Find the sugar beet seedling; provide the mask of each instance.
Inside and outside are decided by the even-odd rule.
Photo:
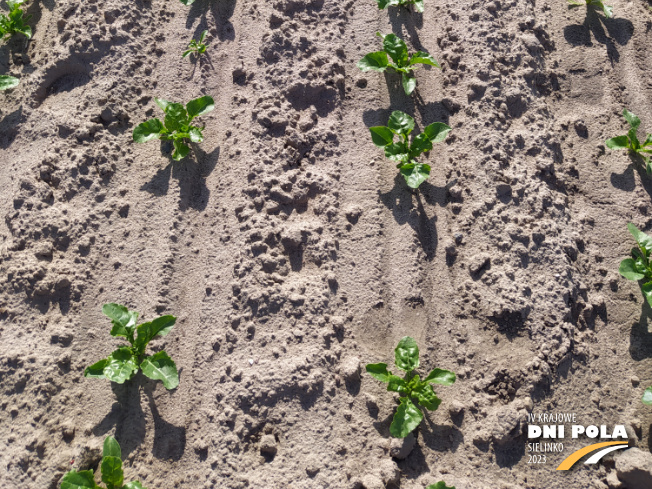
[[[417,52],[410,57],[405,42],[392,33],[385,36],[378,32],[375,34],[383,39],[383,51],[380,51],[367,54],[363,59],[358,62],[357,66],[364,72],[372,70],[382,72],[390,68],[401,74],[402,78],[402,84],[405,92],[408,96],[413,92],[416,86],[416,78],[408,76],[420,65],[428,65],[440,68],[440,66],[432,57],[429,53],[421,51]],[[389,62],[388,55],[393,60]]]
[[[586,0],[582,1],[572,0],[568,0],[568,8],[574,8],[583,6],[587,6],[587,8],[591,8],[596,7],[602,9],[605,17],[609,18],[613,18],[613,7],[605,4],[602,0]]]
[[[404,178],[408,186],[415,189],[428,178],[431,170],[430,165],[417,162],[415,158],[423,153],[433,149],[433,144],[444,140],[451,129],[448,125],[438,122],[426,126],[421,134],[417,135],[410,144],[408,137],[416,125],[414,119],[401,111],[393,111],[389,119],[388,126],[376,126],[370,128],[371,136],[375,145],[384,149],[386,158],[398,162],[397,167]],[[394,138],[397,134],[400,140],[395,143]]]
[[[195,53],[196,56],[200,56],[201,54],[205,53],[207,46],[203,41],[204,41],[208,32],[209,31],[205,30],[201,33],[199,40],[192,39],[188,46],[188,48],[182,55],[183,59],[191,53]]]
[[[377,0],[378,6],[381,10],[391,6],[402,6],[407,8],[410,5],[414,5],[415,10],[420,13],[424,12],[424,0]]]
[[[652,155],[652,134],[647,134],[645,141],[641,144],[637,136],[637,132],[641,122],[637,116],[625,108],[623,111],[623,115],[631,128],[626,135],[619,136],[606,140],[605,145],[611,149],[627,149],[630,154],[636,154],[641,156],[645,162],[647,174],[652,174],[652,161],[651,157],[646,155]]]
[[[107,489],[146,489],[140,482],[136,481],[129,482],[123,485],[124,479],[124,474],[122,469],[121,450],[120,446],[114,437],[109,436],[104,440],[103,451],[103,456],[100,465],[102,480],[105,484]],[[79,471],[72,470],[66,473],[62,479],[61,484],[61,489],[103,489],[95,483],[93,470]]]
[[[367,364],[366,371],[376,379],[388,384],[387,390],[400,393],[399,404],[390,427],[390,434],[397,438],[404,438],[418,426],[423,418],[423,414],[412,399],[416,399],[417,404],[433,411],[439,407],[441,401],[434,392],[431,384],[438,384],[448,386],[452,385],[456,379],[456,375],[451,371],[435,368],[422,380],[414,371],[419,365],[419,351],[417,343],[413,338],[406,336],[400,340],[395,350],[395,363],[397,367],[406,373],[403,378],[392,374],[385,363]]]
[[[627,279],[639,282],[641,290],[648,304],[652,307],[652,264],[650,260],[652,253],[652,237],[641,231],[633,223],[628,223],[627,227],[636,240],[638,247],[631,250],[632,258],[625,259],[620,263],[619,271],[622,276]],[[642,402],[647,405],[652,405],[652,385],[645,390],[642,398]]]
[[[21,34],[30,39],[32,35],[31,27],[25,24],[31,17],[31,15],[25,16],[23,10],[19,7],[27,0],[8,0],[7,4],[10,10],[9,15],[0,14],[0,39],[7,39],[15,34]]]
[[[446,485],[444,481],[439,481],[438,483],[429,485],[426,489],[457,489],[453,486],[450,487]]]
[[[150,356],[145,355],[146,346],[154,337],[167,335],[173,327],[176,321],[176,317],[170,315],[162,316],[149,322],[136,326],[139,313],[135,311],[130,311],[123,305],[111,303],[103,306],[102,311],[112,322],[111,336],[117,337],[121,336],[127,339],[131,346],[124,346],[117,349],[106,358],[86,368],[84,372],[84,377],[95,378],[106,378],[114,382],[121,384],[133,377],[139,369],[149,378],[155,380],[161,380],[166,389],[174,389],[180,384],[176,365],[166,352],[162,350]]]
[[[198,127],[191,124],[194,118],[206,114],[214,109],[214,99],[208,95],[187,102],[185,109],[182,104],[169,102],[160,98],[155,98],[155,102],[166,113],[163,123],[157,118],[151,119],[138,125],[133,132],[133,140],[138,143],[143,143],[154,139],[173,140],[174,150],[172,157],[176,162],[188,155],[190,149],[184,140],[189,140],[194,143],[199,143],[203,141],[203,131],[205,127]]]
[[[619,272],[625,279],[636,281],[640,283],[641,290],[649,305],[652,307],[652,264],[650,260],[652,252],[652,237],[641,231],[633,223],[628,223],[627,228],[636,240],[638,247],[631,250],[632,258],[625,259],[620,263]]]

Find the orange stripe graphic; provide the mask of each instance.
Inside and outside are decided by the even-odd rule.
[[[567,470],[571,468],[577,461],[587,454],[600,448],[616,445],[627,445],[629,442],[624,442],[604,442],[593,444],[576,451],[570,455],[558,466],[556,470]]]

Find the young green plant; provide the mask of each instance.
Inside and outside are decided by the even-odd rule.
[[[205,53],[207,46],[203,41],[204,41],[208,32],[209,31],[205,30],[201,33],[199,40],[192,39],[188,46],[188,48],[182,55],[184,58],[191,53],[195,53],[196,56],[200,56],[201,54]]]
[[[0,75],[0,91],[6,90],[9,89],[16,87],[19,83],[19,79],[8,75]]]
[[[383,39],[383,50],[367,54],[357,65],[361,71],[366,72],[371,70],[375,71],[382,72],[390,68],[401,74],[403,87],[406,94],[409,95],[413,92],[416,86],[416,78],[410,76],[413,71],[420,65],[428,65],[440,68],[440,66],[429,53],[421,51],[416,52],[410,58],[408,51],[407,44],[394,34],[390,34],[385,36],[378,31],[376,35]],[[388,55],[393,60],[389,61]]]
[[[146,489],[140,482],[135,481],[124,483],[124,474],[122,469],[121,450],[120,446],[114,437],[109,436],[104,440],[103,451],[103,456],[100,464],[101,476],[102,482],[106,485],[106,489]],[[73,470],[66,473],[63,477],[61,483],[61,489],[103,489],[95,483],[94,474],[93,470],[78,471]]]
[[[27,0],[7,0],[7,4],[10,10],[9,15],[0,14],[0,39],[6,39],[15,34],[21,34],[25,36],[29,39],[32,35],[31,27],[25,24],[31,17],[31,15],[25,16],[23,10],[19,7]]]
[[[651,157],[646,155],[652,155],[652,134],[648,134],[642,145],[637,137],[637,134],[641,121],[637,116],[625,108],[623,111],[623,116],[631,128],[626,135],[619,136],[609,139],[605,142],[606,146],[611,149],[624,149],[628,150],[630,154],[638,155],[642,157],[646,165],[646,172],[652,175],[652,161]]]
[[[161,380],[166,389],[174,389],[180,384],[176,365],[166,352],[162,350],[150,356],[145,355],[146,346],[154,337],[167,335],[173,327],[176,321],[176,317],[170,315],[162,316],[149,322],[136,326],[139,313],[134,311],[130,311],[123,305],[111,303],[103,305],[102,312],[110,318],[113,326],[110,332],[111,336],[126,338],[131,346],[124,346],[117,349],[106,358],[86,368],[84,372],[84,377],[95,378],[106,378],[114,382],[121,384],[133,377],[139,369],[149,378],[155,380]]]
[[[650,262],[650,258],[652,251],[652,237],[641,231],[633,223],[628,223],[626,226],[637,242],[637,248],[632,248],[631,253],[632,258],[625,259],[620,263],[619,272],[626,279],[639,282],[641,290],[649,305],[652,307],[652,265]]]
[[[444,481],[439,481],[438,483],[429,485],[426,489],[455,489],[454,485],[450,487],[446,485]]]
[[[408,137],[416,125],[414,119],[401,111],[393,111],[389,119],[388,126],[375,126],[370,128],[372,140],[375,145],[384,149],[386,158],[398,162],[397,167],[404,178],[408,186],[415,189],[429,177],[431,166],[425,163],[419,163],[415,159],[423,153],[433,149],[433,144],[444,140],[451,129],[447,124],[436,122],[426,126],[422,133],[413,138],[410,144]],[[394,142],[395,135],[399,137],[398,142]]]
[[[189,101],[184,109],[183,104],[169,102],[163,99],[155,98],[155,102],[166,114],[163,122],[157,118],[151,119],[138,125],[133,132],[133,140],[138,143],[143,143],[155,139],[172,140],[174,147],[172,158],[177,162],[189,154],[190,149],[184,140],[189,140],[194,143],[199,143],[203,141],[203,131],[206,126],[198,127],[191,124],[196,117],[206,114],[214,109],[214,99],[208,95]]]
[[[390,426],[390,434],[397,438],[404,438],[418,426],[423,418],[423,414],[418,405],[432,411],[436,410],[441,402],[430,384],[438,384],[448,386],[452,385],[456,379],[455,374],[451,371],[434,368],[422,381],[419,375],[414,373],[415,369],[419,367],[419,351],[417,343],[413,338],[406,336],[400,340],[395,350],[395,366],[406,373],[403,378],[392,374],[385,363],[367,364],[366,371],[376,379],[388,384],[387,391],[399,392],[399,405]]]
[[[379,10],[380,9],[385,9],[391,6],[403,6],[407,8],[410,5],[414,5],[415,10],[419,12],[424,12],[424,0],[377,0]]]
[[[587,8],[601,8],[607,18],[613,18],[613,7],[607,5],[601,0],[586,0],[582,1],[572,0],[568,0],[568,8],[572,8],[584,6],[587,6]]]

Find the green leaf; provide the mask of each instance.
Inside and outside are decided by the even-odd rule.
[[[165,118],[164,123],[167,130],[172,132],[177,131],[181,131],[185,129],[189,122],[187,112],[183,105],[178,103],[169,103],[165,110]]]
[[[193,50],[189,49],[185,51],[184,51],[182,55],[182,58],[184,58],[188,56],[192,51]]]
[[[410,96],[412,92],[413,92],[416,87],[416,78],[410,77],[409,77],[407,73],[403,73],[402,76],[402,85],[404,89],[405,94]]]
[[[414,0],[414,6],[416,11],[422,13],[424,12],[424,0]]]
[[[409,187],[417,189],[429,176],[431,169],[431,165],[411,162],[412,163],[405,164],[400,167],[400,171]]]
[[[400,340],[395,350],[395,362],[397,367],[403,371],[410,372],[419,366],[419,349],[417,343],[413,338],[406,336]]]
[[[377,0],[378,5],[379,9],[384,9],[390,6],[396,6],[400,4],[400,0]]]
[[[155,97],[155,103],[165,112],[166,109],[170,102],[164,99]]]
[[[412,130],[414,129],[415,123],[414,119],[406,113],[399,111],[393,111],[389,119],[388,124],[389,129],[396,134],[399,134],[405,136],[409,135]]]
[[[444,141],[448,134],[451,131],[451,127],[441,122],[435,122],[425,127],[423,131],[431,141],[433,143],[438,143]]]
[[[150,322],[144,323],[138,326],[136,330],[137,334],[136,338],[134,342],[134,346],[141,355],[144,352],[147,345],[154,337],[158,335],[163,336],[167,335],[174,325],[176,321],[176,317],[169,315],[162,316]]]
[[[406,394],[408,390],[408,386],[405,380],[397,376],[389,374],[389,379],[388,384],[387,391],[397,392],[401,394]]]
[[[193,4],[195,0],[180,0],[183,5],[189,6]]]
[[[403,161],[407,160],[408,156],[408,148],[406,143],[402,142],[396,142],[398,143],[393,143],[385,147],[385,157],[393,161]]]
[[[20,80],[19,79],[12,76],[6,75],[0,75],[0,91],[10,89],[15,87],[19,84]]]
[[[646,250],[648,253],[652,251],[652,237],[641,231],[632,223],[628,223],[627,226],[628,229],[635,239],[637,243],[641,248]]]
[[[104,456],[101,463],[102,480],[106,485],[108,489],[121,489],[124,477],[121,459],[113,456]]]
[[[394,134],[388,127],[382,126],[375,126],[370,128],[372,140],[375,145],[379,147],[384,147],[393,143]]]
[[[179,161],[185,157],[189,154],[190,148],[182,141],[178,139],[174,139],[173,143],[175,150],[172,155],[172,157],[175,161]]]
[[[627,135],[630,141],[630,148],[635,151],[639,151],[637,150],[640,149],[640,143],[637,137],[637,129],[633,128],[629,130]]]
[[[133,140],[138,143],[143,143],[160,137],[160,133],[165,130],[162,122],[158,119],[154,118],[140,124],[134,129],[133,134]]]
[[[135,311],[129,311],[128,308],[122,305],[113,303],[103,305],[102,312],[112,320],[113,327],[110,334],[113,336],[122,336],[129,339],[132,337],[133,333],[139,313]]]
[[[77,472],[73,470],[64,475],[61,482],[61,489],[95,489],[99,486],[95,484],[93,471],[89,470]]]
[[[409,64],[412,65],[421,64],[428,65],[440,68],[440,66],[428,52],[419,51],[412,55]]]
[[[619,272],[625,279],[637,281],[645,278],[645,274],[638,272],[635,261],[629,258],[622,261],[619,268]]]
[[[643,147],[647,146],[652,145],[652,134],[647,134],[646,138],[643,144],[642,145]]]
[[[423,382],[428,383],[434,383],[446,386],[452,385],[456,380],[456,375],[452,371],[436,368],[429,373],[427,377],[423,379]]]
[[[440,404],[441,404],[441,400],[437,397],[429,383],[422,382],[412,391],[411,395],[417,398],[419,404],[428,409],[432,411],[437,410]]]
[[[646,389],[642,398],[642,402],[647,405],[652,405],[652,386],[651,386],[647,388]]]
[[[107,436],[104,442],[103,447],[103,457],[115,457],[121,460],[121,449],[119,444],[116,439],[112,436]]]
[[[388,66],[388,61],[387,54],[383,51],[378,52],[374,52],[368,54],[360,60],[357,64],[358,67],[361,71],[366,72],[372,70],[382,72],[386,70]]]
[[[366,364],[366,370],[370,375],[376,379],[386,383],[389,382],[389,379],[392,373],[387,370],[387,364],[383,363],[379,363],[375,364]]]
[[[130,348],[126,347],[121,347],[110,355],[107,359],[107,363],[104,369],[104,374],[106,378],[114,382],[121,384],[130,379],[137,370],[138,366]]]
[[[200,129],[196,127],[192,126],[189,130],[189,135],[191,142],[196,143],[202,142],[203,140],[203,135]]]
[[[407,398],[401,398],[401,402],[397,409],[390,427],[390,435],[397,438],[404,438],[418,426],[423,418],[422,412]]]
[[[210,96],[207,95],[190,101],[186,105],[188,114],[191,120],[196,117],[203,115],[214,110],[214,99]]]
[[[409,152],[411,159],[415,158],[424,152],[432,150],[433,146],[430,139],[426,133],[421,133],[413,139]]]
[[[384,37],[383,42],[383,49],[400,68],[408,65],[408,48],[404,41],[393,34],[389,34]]]
[[[624,136],[619,136],[606,140],[605,143],[606,146],[611,149],[629,149],[630,145],[629,143],[629,139],[627,135],[622,135]]]
[[[105,378],[104,369],[108,363],[108,359],[103,359],[88,367],[84,371],[84,377],[91,378]]]
[[[143,486],[142,486],[140,482],[136,481],[131,481],[133,482],[126,483],[123,487],[122,489],[148,489]],[[451,488],[454,489],[456,488]]]
[[[641,290],[649,305],[652,307],[652,281],[651,281],[641,285]]]
[[[17,28],[17,32],[22,34],[26,36],[29,39],[31,39],[32,35],[32,31],[30,26],[25,26],[18,29]]]
[[[166,389],[170,390],[176,388],[179,383],[179,379],[176,365],[173,360],[169,357],[165,351],[161,351],[144,359],[140,366],[144,375],[154,380],[161,380]]]
[[[609,6],[601,2],[603,11],[606,17],[608,18],[612,18],[613,16],[613,7],[611,6]]]
[[[440,481],[435,484],[433,484],[429,485],[426,489],[456,489],[454,486],[452,487],[447,486],[444,481]]]

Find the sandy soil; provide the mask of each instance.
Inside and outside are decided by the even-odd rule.
[[[559,453],[544,465],[527,464],[527,412],[574,412],[583,423],[626,424],[636,445],[649,452],[652,411],[639,401],[645,387],[652,384],[652,337],[648,331],[649,310],[636,285],[619,277],[618,265],[634,243],[624,227],[628,220],[648,230],[652,227],[651,181],[625,153],[605,150],[604,139],[624,133],[623,106],[637,113],[652,133],[652,15],[645,0],[615,2],[614,20],[552,0],[426,1],[425,14],[378,10],[372,0],[198,0],[191,8],[172,0],[30,1],[34,37],[29,43],[18,37],[0,47],[0,72],[21,77],[19,88],[0,94],[0,248],[0,487],[55,488],[66,470],[97,466],[102,438],[113,433],[122,445],[128,478],[139,478],[148,488],[422,488],[441,479],[458,488],[639,488],[619,482],[613,460],[556,474]],[[180,318],[171,334],[153,343],[176,359],[182,382],[174,392],[141,376],[122,386],[81,376],[84,368],[116,348],[100,306],[107,302],[124,303],[148,320],[164,313]],[[419,427],[416,444],[406,459],[392,458],[389,426],[396,398],[363,371],[366,363],[392,360],[394,346],[403,335],[412,335],[421,346],[423,366],[454,369],[459,382],[437,390],[444,403]],[[414,115],[419,129],[436,120],[450,124],[452,134],[429,155],[434,172],[418,193],[411,191],[371,141],[367,127],[384,123],[396,108]],[[203,118],[206,140],[182,163],[172,163],[167,146],[131,142],[132,127],[159,112],[152,97],[185,102],[204,93],[214,96],[217,109]],[[413,50],[425,49],[444,65],[442,70],[419,70],[416,95],[405,97],[395,76],[359,72],[355,62],[379,46],[375,31],[399,33]],[[198,62],[180,56],[188,41],[208,28],[209,54]]]

